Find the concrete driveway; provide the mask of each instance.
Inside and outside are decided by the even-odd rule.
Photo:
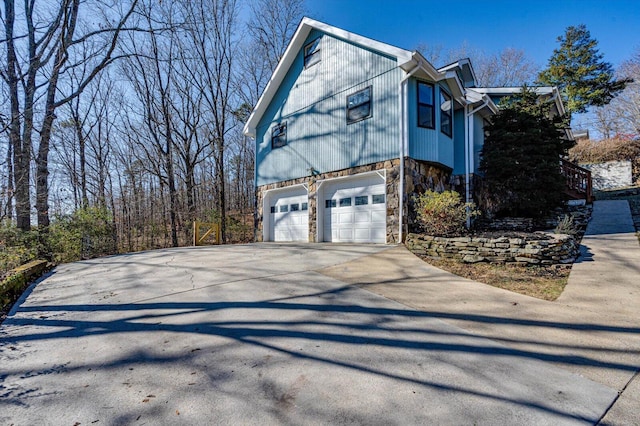
[[[386,246],[302,244],[255,244],[249,245],[171,249],[110,257],[60,266],[36,285],[0,328],[0,424],[28,425],[219,424],[504,424],[558,425],[596,423],[615,399],[617,390],[540,359],[532,353],[509,347],[402,304],[346,282],[359,267],[374,269],[378,255],[413,262],[408,251]],[[385,281],[383,271],[376,273],[378,286]]]

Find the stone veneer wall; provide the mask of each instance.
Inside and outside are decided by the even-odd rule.
[[[495,238],[479,237],[458,237],[454,238],[436,237],[419,234],[408,234],[406,242],[407,248],[418,255],[458,259],[467,263],[485,262],[504,263],[514,262],[524,264],[563,264],[572,263],[579,254],[579,245],[573,237],[563,234],[534,233],[529,236],[519,238],[499,237]]]
[[[399,159],[394,159],[362,166],[295,179],[261,186],[256,191],[257,202],[256,225],[256,241],[263,241],[263,203],[265,192],[269,190],[284,188],[294,185],[303,184],[308,185],[309,205],[309,242],[316,242],[317,228],[317,182],[332,178],[349,176],[372,171],[386,170],[387,238],[387,244],[398,243],[399,211],[398,189],[399,179]],[[411,229],[415,219],[415,213],[413,207],[413,196],[424,193],[427,189],[438,190],[450,189],[451,170],[429,163],[406,157],[405,162],[405,183],[403,217],[403,236],[407,236],[407,229]]]
[[[309,242],[316,242],[318,210],[316,193],[317,189],[317,182],[333,178],[350,176],[366,172],[386,170],[386,194],[387,216],[386,226],[387,236],[387,243],[398,243],[398,227],[399,209],[398,196],[399,170],[399,159],[389,160],[337,171],[324,173],[314,176],[308,176],[296,179],[261,186],[256,189],[257,204],[256,221],[256,241],[263,241],[263,202],[266,191],[276,189],[285,188],[293,185],[304,184],[308,185],[309,209]]]
[[[439,192],[452,189],[451,180],[451,170],[434,164],[409,158],[405,158],[405,207],[403,216],[405,227],[405,237],[407,234],[407,228],[410,232],[415,230],[416,218],[413,197],[422,194],[428,190],[435,190]]]

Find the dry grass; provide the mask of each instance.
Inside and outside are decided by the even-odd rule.
[[[451,259],[433,258],[425,257],[424,260],[432,265],[457,275],[503,289],[549,301],[553,301],[558,298],[566,286],[571,266],[560,265],[538,266],[528,266],[482,263],[468,264],[459,262]]]
[[[609,161],[632,160],[640,156],[640,141],[634,141],[613,139],[596,141],[588,140],[579,140],[574,147],[569,150],[569,157],[570,161],[581,163],[597,163]]]

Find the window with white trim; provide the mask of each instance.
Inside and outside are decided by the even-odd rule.
[[[372,86],[366,88],[347,96],[347,124],[354,123],[368,118],[372,116],[371,100]]]

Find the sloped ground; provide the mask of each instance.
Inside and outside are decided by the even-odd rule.
[[[464,280],[424,264],[401,247],[315,244],[259,244],[166,250],[110,257],[60,266],[36,286],[0,328],[0,424],[209,424],[521,424],[552,425],[596,423],[617,397],[618,383],[635,369],[639,346],[637,324],[609,324],[605,319],[555,313],[556,305]],[[611,372],[611,379],[595,381],[580,374],[593,370]],[[595,344],[587,338],[600,334],[606,339]],[[359,286],[389,296],[383,298]]]
[[[469,280],[457,279],[411,255],[402,247],[369,256],[366,265],[347,263],[327,269],[326,273],[417,309],[468,331],[501,343],[512,349],[549,362],[617,390],[621,394],[601,424],[624,425],[640,425],[640,380],[637,375],[640,368],[640,281],[640,246],[634,236],[629,208],[624,201],[596,202],[593,216],[582,242],[582,257],[573,266],[565,292],[554,303],[514,293]]]

